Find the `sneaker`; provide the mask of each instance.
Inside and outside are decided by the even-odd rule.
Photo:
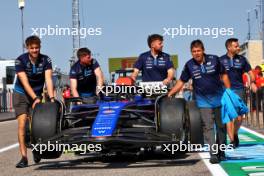
[[[27,158],[23,157],[22,158],[16,165],[16,168],[23,168],[28,167],[28,162]]]
[[[236,147],[236,142],[235,141],[231,141],[229,144],[229,146],[233,148],[234,150]]]
[[[211,164],[216,164],[220,163],[220,161],[218,157],[216,156],[218,155],[211,155],[211,157],[209,161]]]
[[[221,161],[225,161],[226,159],[225,152],[224,151],[220,151],[217,156],[219,157],[217,158]]]

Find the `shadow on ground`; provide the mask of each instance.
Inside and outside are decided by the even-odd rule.
[[[77,156],[77,159],[59,161],[57,160],[51,161],[43,160],[38,164],[32,166],[37,166],[36,170],[44,170],[77,169],[114,169],[131,168],[154,167],[161,167],[182,166],[186,166],[193,165],[200,161],[200,159],[187,159],[191,154],[185,154],[165,155],[164,153],[151,152],[147,153],[143,153],[139,154],[127,153],[107,155],[95,155]]]

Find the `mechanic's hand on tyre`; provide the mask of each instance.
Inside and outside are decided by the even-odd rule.
[[[163,82],[164,85],[168,85],[170,82],[170,80],[168,79],[164,79]]]
[[[169,99],[172,99],[172,94],[168,93],[167,96]]]
[[[41,99],[40,98],[36,98],[33,103],[32,105],[32,109],[34,109],[36,105],[36,104],[41,103]]]
[[[55,102],[55,98],[53,97],[51,97],[50,100],[50,102]]]

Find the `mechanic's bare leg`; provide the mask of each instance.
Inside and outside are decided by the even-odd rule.
[[[234,131],[235,133],[234,128],[234,121],[230,121],[230,122],[226,124],[227,132],[228,136],[230,140],[230,142],[231,144],[234,140]]]
[[[242,124],[242,116],[238,116],[235,120],[234,127],[234,133],[237,134],[238,134],[238,132]]]
[[[25,128],[26,122],[28,119],[27,115],[25,114],[21,114],[23,115],[19,115],[17,119],[18,119],[18,137],[20,152],[22,156],[23,157],[27,158],[27,149],[25,145]]]
[[[20,152],[22,157],[21,161],[17,164],[17,168],[18,167],[22,166],[20,165],[22,161],[27,162],[27,149],[25,145],[25,128],[26,122],[28,119],[27,114],[22,114],[17,117],[18,123],[18,139]],[[26,164],[27,166],[27,163]]]
[[[235,120],[234,125],[234,139],[236,143],[236,147],[240,146],[239,145],[239,143],[238,132],[242,124],[242,116],[238,116]]]

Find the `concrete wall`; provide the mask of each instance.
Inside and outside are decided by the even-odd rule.
[[[240,54],[246,57],[250,63],[253,69],[254,68],[256,67],[254,66],[261,65],[259,64],[263,63],[262,52],[262,41],[260,40],[251,40],[241,45],[241,52]]]

